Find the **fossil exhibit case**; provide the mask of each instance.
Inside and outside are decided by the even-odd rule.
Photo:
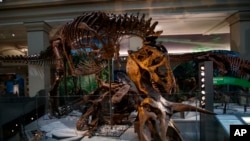
[[[178,54],[170,53],[163,42],[162,30],[157,27],[160,21],[154,21],[146,13],[140,12],[135,13],[123,12],[118,14],[106,11],[83,12],[65,23],[61,23],[51,35],[48,47],[36,54],[16,55],[0,55],[1,66],[18,66],[19,72],[0,74],[1,87],[0,110],[1,140],[27,140],[31,141],[46,140],[115,140],[144,141],[204,141],[208,140],[229,141],[229,128],[230,124],[249,124],[248,118],[250,114],[249,108],[250,74],[250,61],[240,57],[239,52],[227,50],[212,50]],[[26,84],[37,86],[28,82],[32,80],[33,75],[50,85],[43,89],[38,88],[33,96],[26,94],[32,92]],[[121,55],[121,48],[132,46],[129,40],[138,43],[126,50],[127,55]],[[52,72],[48,80],[45,76],[47,72]]]

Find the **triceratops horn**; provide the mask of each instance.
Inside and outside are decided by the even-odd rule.
[[[214,115],[215,113],[212,112],[198,107],[193,106],[188,104],[178,103],[171,103],[172,108],[174,113],[177,112],[192,111],[196,111],[201,113],[210,114]]]

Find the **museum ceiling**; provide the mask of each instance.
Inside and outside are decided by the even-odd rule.
[[[250,9],[250,1],[246,0],[237,1],[231,0],[192,0],[187,2],[186,0],[148,0],[144,1],[140,0],[125,0],[121,1],[115,0],[98,0],[86,1],[76,0],[72,1],[62,0],[38,0],[34,1],[30,0],[1,0],[0,5],[0,55],[17,54],[24,54],[27,50],[27,35],[24,23],[34,21],[45,21],[53,28],[72,19],[85,11],[106,11],[114,13],[146,13],[146,16],[153,18],[153,21],[159,21],[157,28],[157,30],[163,30],[163,36],[158,40],[165,44],[170,53],[180,53],[188,51],[189,52],[210,49],[224,49],[228,50],[230,47],[229,30],[229,26],[226,19],[231,15],[239,10],[245,10]]]

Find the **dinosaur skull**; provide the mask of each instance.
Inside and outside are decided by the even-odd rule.
[[[137,51],[134,52],[132,51],[129,52],[126,69],[128,74],[131,79],[135,84],[140,92],[145,93],[143,94],[148,94],[148,92],[145,88],[141,83],[142,80],[150,80],[153,88],[159,92],[163,94],[170,94],[174,91],[172,91],[175,87],[175,80],[171,69],[170,66],[167,54],[164,53],[156,47],[154,47],[147,45],[145,45]]]

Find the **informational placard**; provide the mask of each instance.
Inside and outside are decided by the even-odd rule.
[[[213,77],[213,84],[216,85],[233,85],[240,86],[248,88],[250,88],[250,82],[247,80],[238,78],[225,76],[226,77]]]

